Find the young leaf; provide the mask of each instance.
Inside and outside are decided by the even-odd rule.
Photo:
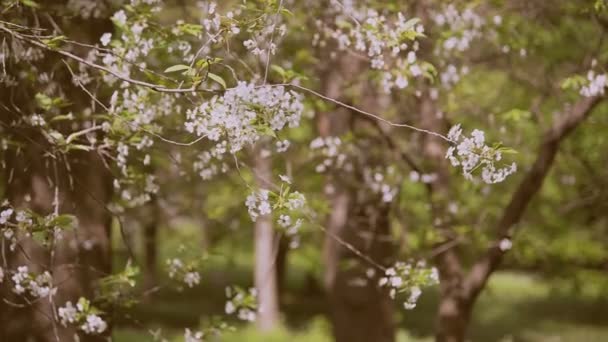
[[[216,74],[209,72],[208,75],[208,77],[212,79],[214,81],[220,84],[225,90],[227,87],[226,83],[223,78]]]
[[[168,73],[169,73],[186,70],[188,70],[191,68],[187,65],[180,64],[176,65],[175,65],[168,68],[163,72]]]

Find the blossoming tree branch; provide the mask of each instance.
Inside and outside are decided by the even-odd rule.
[[[547,177],[562,143],[601,103],[608,82],[601,42],[554,63],[565,66],[546,77],[562,86],[550,87],[509,65],[532,65],[542,57],[542,47],[521,43],[535,32],[514,32],[525,15],[520,9],[480,2],[413,1],[409,2],[256,0],[252,1],[185,1],[181,12],[159,0],[98,1],[88,0],[2,0],[0,11],[0,147],[3,183],[0,194],[1,268],[0,340],[97,341],[108,337],[130,307],[147,300],[164,287],[186,292],[207,282],[206,267],[215,256],[187,241],[161,262],[167,280],[152,286],[157,242],[145,240],[144,262],[133,246],[132,221],[155,226],[158,221],[210,212],[210,205],[229,192],[231,198],[213,211],[220,214],[219,234],[230,235],[235,229],[253,231],[255,258],[253,287],[227,286],[223,317],[205,326],[183,327],[185,341],[214,341],[237,320],[257,321],[260,329],[272,329],[278,322],[278,255],[311,247],[324,256],[323,285],[331,299],[333,332],[337,341],[394,341],[391,299],[412,316],[425,287],[440,284],[437,341],[463,341],[474,302],[508,251],[527,208]],[[530,108],[498,112],[502,100],[488,88],[472,108],[467,95],[468,79],[483,83],[490,79],[507,87],[515,83],[538,96]],[[361,313],[347,310],[356,295],[371,301]],[[119,243],[130,257],[117,266],[114,244]],[[604,16],[601,4],[589,7],[590,16]],[[491,197],[500,192],[513,195],[506,202]],[[162,340],[163,331],[153,331],[152,338]],[[489,220],[470,221],[487,212]],[[487,207],[477,203],[488,197]]]

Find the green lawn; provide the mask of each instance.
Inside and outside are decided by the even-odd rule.
[[[556,293],[550,285],[525,274],[501,273],[493,277],[489,287],[483,294],[476,307],[470,333],[472,341],[583,342],[608,341],[608,302],[581,298],[572,293],[568,295]],[[154,301],[141,305],[132,314],[139,319],[139,323],[148,326],[163,327],[164,336],[173,336],[172,341],[178,341],[182,333],[181,327],[196,326],[201,318],[212,313],[220,314],[223,306],[223,283],[244,280],[236,275],[231,276],[218,273],[207,279],[207,283],[197,290],[184,293],[161,292]],[[271,335],[259,336],[253,327],[244,327],[236,332],[225,335],[220,341],[232,342],[249,341],[277,342],[281,341],[300,342],[330,342],[330,328],[324,316],[323,300],[320,296],[306,297],[303,293],[301,297],[296,295],[283,307],[290,329],[282,329]],[[434,311],[437,299],[435,291],[428,291],[422,298],[418,308],[412,311],[399,311],[402,328],[398,335],[398,342],[418,341],[430,341],[432,336]],[[115,332],[114,341],[121,342],[152,341],[152,335],[129,324],[130,327],[120,327]]]

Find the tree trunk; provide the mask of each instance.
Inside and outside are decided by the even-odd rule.
[[[290,249],[289,243],[289,239],[283,235],[277,236],[278,242],[278,248],[276,258],[276,276],[277,292],[279,303],[279,307],[281,306],[286,284],[287,265],[288,261],[288,256]]]
[[[277,326],[279,319],[276,266],[275,261],[275,234],[273,228],[271,215],[264,215],[258,217],[255,223],[255,268],[254,272],[255,284],[258,294],[258,299],[259,311],[257,319],[257,325],[260,330],[265,332],[273,330]],[[260,150],[257,149],[255,159],[255,172],[257,183],[260,188],[268,188],[272,175],[272,170],[271,159],[263,157]]]
[[[155,286],[157,279],[157,262],[158,256],[157,245],[158,225],[156,222],[147,224],[144,228],[145,261],[145,265],[144,284],[145,288],[149,289]]]
[[[370,270],[375,268],[367,260],[363,260],[361,255],[344,245],[347,244],[375,262],[386,263],[393,255],[394,246],[390,238],[389,208],[376,198],[362,201],[352,201],[348,208],[347,221],[341,235],[337,238],[341,240],[337,249],[339,264],[336,269],[333,282],[329,290],[329,300],[335,339],[338,342],[394,342],[393,303],[384,289],[379,288],[376,275],[370,276]],[[358,198],[354,194],[350,198]]]
[[[465,341],[466,334],[471,315],[472,304],[470,300],[464,298],[458,294],[448,293],[442,288],[441,291],[440,300],[437,319],[437,324],[436,341],[441,342],[461,342]]]

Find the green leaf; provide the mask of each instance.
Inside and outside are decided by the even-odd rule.
[[[78,301],[78,303],[82,308],[82,312],[88,312],[90,308],[90,303],[86,298],[82,297],[80,297]]]
[[[260,134],[273,137],[273,138],[277,138],[276,133],[273,129],[266,125],[259,125],[257,128],[257,130]]]
[[[24,5],[28,7],[35,8],[40,8],[40,5],[36,2],[32,0],[20,0],[20,2]]]
[[[175,65],[168,68],[163,72],[168,73],[170,73],[179,71],[188,70],[190,69],[190,66],[181,64],[177,64],[179,65]]]
[[[225,90],[227,87],[226,83],[223,78],[216,74],[209,72],[208,75],[208,77],[212,79],[214,81],[220,84]]]
[[[199,36],[203,31],[203,26],[195,24],[182,24],[177,27],[177,28],[180,33],[187,34],[194,36]]]
[[[587,80],[582,76],[578,75],[574,75],[563,80],[561,84],[561,88],[565,90],[568,89],[578,89],[584,85],[586,84]]]
[[[67,114],[65,115],[58,115],[53,117],[50,121],[53,122],[64,121],[69,120],[73,120],[73,115]]]
[[[282,14],[293,17],[294,16],[293,12],[292,12],[289,10],[285,8],[282,8],[281,11]]]
[[[60,35],[62,36],[57,36],[50,39],[43,39],[42,42],[52,49],[55,49],[59,47],[67,38],[66,36]]]
[[[63,229],[72,228],[76,220],[75,216],[71,215],[69,215],[63,214],[65,215],[60,215],[51,220],[49,223],[50,226],[55,226],[59,227]]]
[[[516,122],[520,121],[523,119],[527,119],[531,118],[532,115],[530,111],[515,108],[503,114],[506,120]]]
[[[38,106],[43,109],[48,110],[52,107],[53,101],[51,98],[46,95],[42,93],[38,93],[34,96]]]
[[[497,150],[504,154],[517,154],[518,152],[518,151],[512,148],[506,147],[502,147]]]

